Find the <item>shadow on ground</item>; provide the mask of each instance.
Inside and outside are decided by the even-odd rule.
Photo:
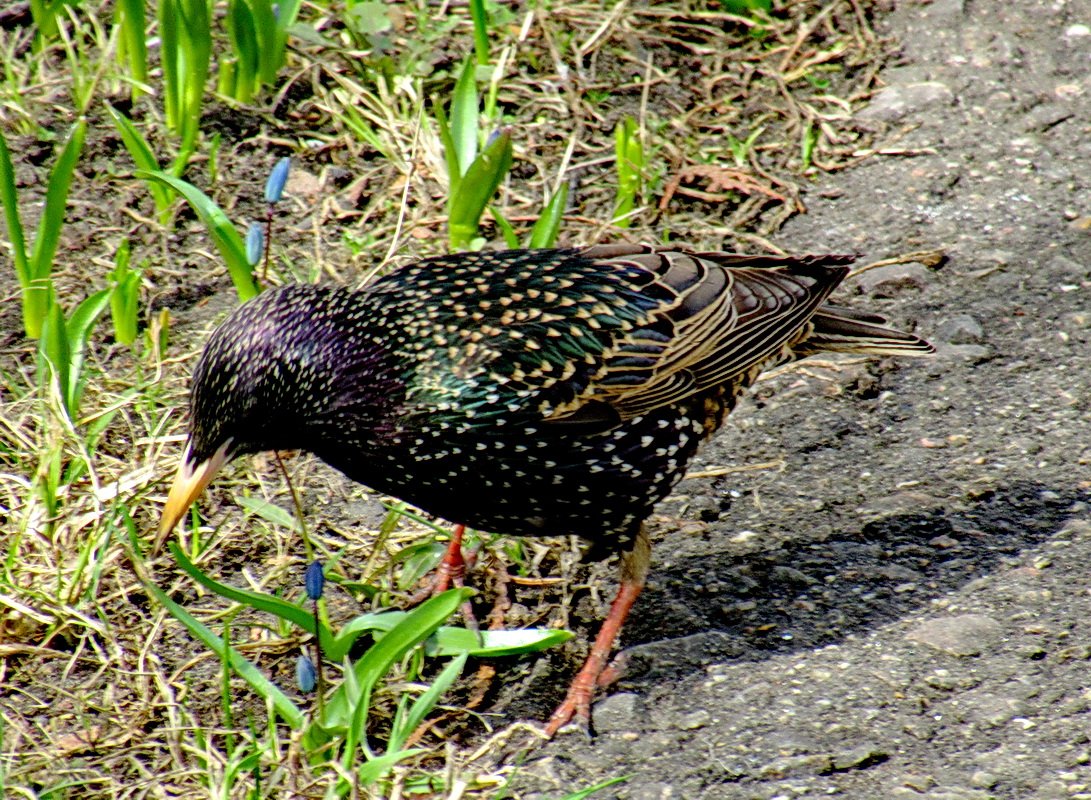
[[[1075,501],[1091,499],[1089,492],[1059,491],[1028,481],[993,490],[960,510],[933,509],[925,513],[890,516],[865,524],[855,535],[803,543],[747,556],[689,558],[653,573],[649,587],[638,602],[623,635],[625,675],[617,688],[640,691],[657,682],[704,670],[709,664],[733,660],[761,660],[771,655],[820,647],[874,628],[927,606],[932,600],[1008,564],[1017,564],[1019,551],[1042,542],[1064,525]],[[547,674],[536,674],[504,708],[506,716],[543,719],[562,696],[571,664],[558,664]]]

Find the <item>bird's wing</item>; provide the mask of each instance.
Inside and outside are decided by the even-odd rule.
[[[591,403],[610,406],[623,418],[630,418],[754,371],[783,355],[846,273],[850,257],[832,256],[794,258],[753,257],[719,253],[692,253],[644,248],[637,252],[619,252],[614,247],[586,249],[584,257],[639,266],[655,277],[643,292],[660,298],[656,308],[645,316],[645,322],[617,334],[587,386],[572,400],[549,409],[549,419],[560,421]]]
[[[786,258],[686,252],[623,244],[580,249],[468,253],[430,259],[403,268],[373,284],[370,290],[383,309],[384,329],[396,332],[392,344],[412,370],[409,405],[431,415],[471,417],[515,415],[523,419],[544,419],[558,430],[603,430],[644,411],[671,403],[744,372],[778,354],[788,340],[800,330],[846,273],[847,257]]]

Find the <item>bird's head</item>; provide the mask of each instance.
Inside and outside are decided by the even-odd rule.
[[[157,548],[225,463],[239,456],[269,450],[301,449],[315,451],[315,437],[321,438],[321,426],[330,422],[331,412],[351,405],[351,384],[371,385],[351,378],[369,369],[368,347],[353,337],[353,314],[359,310],[349,306],[350,293],[296,285],[268,291],[237,309],[211,336],[195,368],[191,386],[188,441],[160,521]]]

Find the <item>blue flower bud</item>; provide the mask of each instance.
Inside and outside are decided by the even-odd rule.
[[[306,693],[312,692],[315,688],[317,681],[317,674],[313,663],[309,657],[305,654],[299,656],[296,663],[296,675],[297,685],[300,691]]]
[[[291,162],[290,157],[283,157],[276,164],[272,170],[267,181],[265,189],[265,201],[269,203],[277,203],[281,198],[289,173]]]
[[[251,266],[256,266],[261,260],[264,249],[264,237],[263,224],[256,222],[251,222],[247,232],[245,243],[246,247],[246,256],[248,261]]]
[[[319,600],[323,595],[325,580],[323,568],[321,561],[315,560],[308,567],[305,573],[304,583],[307,596],[312,600]]]

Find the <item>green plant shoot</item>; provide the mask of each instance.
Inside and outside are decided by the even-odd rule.
[[[115,256],[115,267],[108,275],[111,284],[110,293],[110,306],[115,338],[120,344],[132,345],[137,337],[138,313],[140,292],[141,272],[130,267],[130,244],[128,239],[123,239]]]
[[[54,257],[58,246],[74,169],[83,147],[87,124],[82,117],[74,126],[60,149],[47,183],[45,206],[38,227],[32,251],[27,253],[24,232],[18,209],[18,196],[13,165],[6,140],[0,132],[0,202],[3,206],[9,241],[12,245],[14,263],[21,290],[25,333],[30,338],[39,338],[45,317],[53,301],[52,271]]]
[[[615,128],[615,150],[618,181],[613,222],[619,227],[627,228],[631,221],[631,215],[636,205],[636,199],[642,188],[645,162],[643,146],[637,122],[631,117],[627,117]]]

